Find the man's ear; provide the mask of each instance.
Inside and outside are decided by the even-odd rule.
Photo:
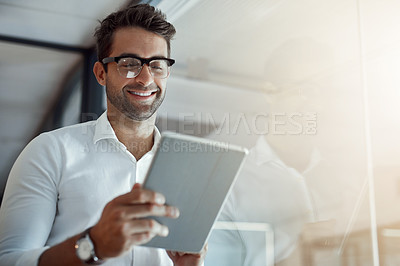
[[[99,84],[105,86],[106,84],[106,75],[105,70],[103,64],[97,61],[94,65],[93,68],[93,72]]]

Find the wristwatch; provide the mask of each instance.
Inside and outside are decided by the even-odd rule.
[[[95,253],[95,250],[93,242],[91,239],[89,233],[90,229],[89,227],[76,242],[75,244],[75,248],[76,254],[79,259],[86,264],[93,265],[99,265],[103,263],[104,261],[98,258]]]

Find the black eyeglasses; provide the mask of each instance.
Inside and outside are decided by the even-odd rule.
[[[117,62],[117,69],[119,73],[122,77],[129,78],[134,78],[139,75],[142,69],[144,64],[148,65],[151,75],[155,78],[160,78],[162,79],[168,77],[170,72],[170,68],[175,62],[175,60],[169,58],[159,57],[154,57],[146,59],[144,58],[129,56],[122,56],[118,57],[108,57],[103,59],[101,63],[106,64],[112,62]]]

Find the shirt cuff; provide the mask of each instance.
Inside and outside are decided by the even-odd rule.
[[[44,247],[32,250],[24,251],[18,251],[9,253],[2,256],[1,257],[1,265],[5,265],[26,266],[38,266],[39,259],[43,252],[49,248],[49,246],[45,246],[47,247]]]

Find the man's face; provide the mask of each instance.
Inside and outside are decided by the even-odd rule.
[[[114,113],[120,113],[133,120],[140,121],[146,120],[154,114],[162,103],[165,96],[166,84],[167,77],[164,79],[154,78],[151,74],[147,65],[144,65],[139,75],[134,78],[130,78],[122,77],[118,72],[116,62],[108,63],[108,70],[105,74],[105,80],[107,99],[107,108]],[[158,56],[163,57],[168,57],[167,44],[164,38],[156,34],[137,27],[130,27],[117,30],[114,34],[112,47],[110,57],[116,57],[126,55],[135,55],[142,58],[149,58]]]

